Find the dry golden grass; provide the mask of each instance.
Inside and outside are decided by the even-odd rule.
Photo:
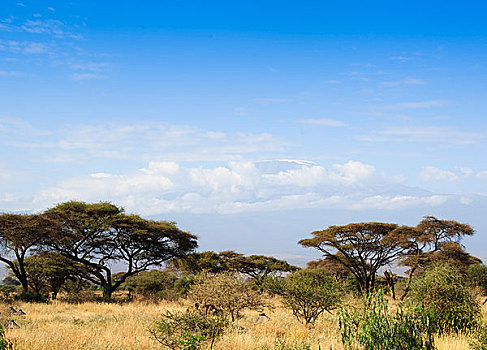
[[[82,350],[163,349],[160,345],[149,336],[148,329],[161,313],[168,309],[175,310],[185,310],[187,305],[180,303],[162,303],[158,304],[135,302],[128,304],[85,303],[76,305],[63,303],[43,304],[27,304],[21,303],[16,305],[24,310],[27,315],[22,317],[16,316],[15,320],[22,328],[7,330],[7,335],[15,344],[15,350]],[[291,312],[277,305],[274,310],[266,311],[271,320],[260,324],[254,324],[258,312],[248,312],[237,322],[237,326],[225,334],[215,345],[214,350],[235,350],[256,349],[260,346],[268,345],[270,349],[277,339],[292,342],[307,342],[316,350],[320,344],[322,349],[342,349],[337,330],[337,324],[335,316],[327,314],[317,322],[314,328],[308,328],[297,322]],[[438,350],[457,350],[468,349],[468,336],[443,336],[437,339]],[[482,311],[487,315],[486,306]],[[3,304],[0,309],[6,309]]]

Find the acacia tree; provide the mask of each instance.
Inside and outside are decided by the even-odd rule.
[[[409,246],[409,235],[410,231],[408,227],[400,227],[396,224],[371,222],[369,223],[354,223],[342,226],[331,226],[324,230],[312,232],[313,238],[300,240],[299,244],[317,249],[324,254],[325,258],[333,259],[345,266],[355,277],[359,286],[361,293],[368,294],[374,289],[377,271],[382,267],[386,266],[401,256]]]
[[[51,298],[55,300],[61,288],[68,279],[75,279],[80,273],[81,266],[77,266],[71,261],[58,253],[46,251],[38,254],[29,256],[25,260],[25,267],[28,278],[28,282],[33,291],[41,295],[47,288],[51,293]]]
[[[250,256],[242,256],[235,259],[234,258],[233,265],[238,272],[247,275],[253,279],[256,286],[263,290],[263,285],[266,279],[270,276],[285,272],[293,272],[300,269],[296,266],[291,265],[287,262],[270,256],[258,255],[252,255]]]
[[[124,283],[128,277],[149,269],[149,267],[159,265],[172,258],[183,256],[191,252],[197,247],[196,236],[180,230],[173,222],[147,220],[135,215],[126,215],[121,208],[109,203],[104,202],[92,204],[71,201],[61,204],[45,212],[60,222],[62,227],[56,236],[50,240],[48,245],[57,252],[76,263],[83,265],[86,270],[85,279],[103,288],[103,297],[107,300],[111,299],[112,293]],[[111,265],[122,262],[126,269],[114,278]]]
[[[423,220],[413,229],[411,229],[409,237],[409,248],[401,259],[400,265],[409,267],[407,283],[401,298],[402,301],[409,292],[412,279],[415,272],[419,269],[423,269],[432,262],[452,259],[461,265],[467,266],[475,263],[479,261],[478,259],[465,252],[459,243],[463,237],[473,235],[475,231],[469,224],[463,224],[453,220],[441,220],[431,216],[425,216]]]
[[[235,268],[233,261],[243,256],[242,255],[233,251],[225,251],[218,253],[211,251],[205,251],[190,254],[183,257],[171,260],[170,264],[172,268],[192,274],[214,275],[220,273],[234,272]]]
[[[22,287],[23,292],[27,292],[29,287],[28,278],[25,266],[25,259],[37,249],[46,239],[50,235],[56,230],[56,222],[43,215],[0,214],[0,260],[8,266],[14,275],[19,281]]]

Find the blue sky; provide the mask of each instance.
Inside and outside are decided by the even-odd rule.
[[[271,254],[300,263],[318,255],[297,246],[296,241],[327,225],[375,220],[415,225],[425,214],[471,223],[478,233],[464,242],[469,250],[486,259],[487,153],[486,91],[487,71],[487,27],[483,24],[487,9],[485,2],[431,1],[320,2],[272,1],[261,2],[179,1],[5,1],[0,6],[0,211],[39,211],[71,198],[88,201],[109,200],[143,216],[176,220],[181,227],[199,235],[201,248]]]

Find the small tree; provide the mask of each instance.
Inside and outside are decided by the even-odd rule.
[[[433,321],[439,332],[448,331],[458,331],[471,329],[477,326],[480,315],[480,308],[477,302],[463,282],[463,277],[455,266],[448,264],[435,264],[426,270],[423,276],[416,281],[412,287],[412,298],[414,302],[422,308],[429,314],[433,315]]]
[[[268,287],[271,292],[281,296],[285,305],[290,308],[298,320],[303,321],[307,324],[313,324],[320,315],[325,311],[329,312],[334,309],[340,304],[342,297],[342,289],[340,284],[330,275],[321,269],[307,269],[293,273],[286,278],[276,278],[269,282]]]
[[[196,302],[205,312],[210,309],[220,312],[226,317],[231,317],[232,322],[239,317],[239,313],[244,309],[253,309],[265,306],[263,298],[259,293],[253,290],[250,284],[243,281],[236,276],[225,274],[221,274],[211,277],[206,276],[192,286],[189,293],[190,298]]]
[[[27,292],[29,287],[28,278],[25,266],[25,259],[35,251],[49,237],[55,232],[58,227],[57,223],[44,215],[0,214],[0,261],[4,263],[9,267],[13,274],[19,281],[22,287],[23,293]]]
[[[174,288],[174,284],[177,279],[175,275],[166,270],[153,270],[140,273],[127,279],[125,285],[128,289],[145,298],[150,299],[148,298],[164,299],[169,297]]]
[[[202,315],[197,313],[185,312],[180,312],[172,313],[169,311],[161,315],[161,319],[152,326],[149,331],[154,338],[165,347],[172,350],[193,350],[200,349],[202,343],[208,343],[211,350],[215,341],[218,337],[222,335],[227,322],[221,317],[206,315]]]

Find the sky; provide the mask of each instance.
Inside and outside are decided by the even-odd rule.
[[[426,214],[473,225],[477,233],[463,242],[470,253],[487,260],[487,127],[486,112],[487,50],[486,3],[482,1],[239,1],[115,1],[5,0],[0,3],[0,212],[39,212],[67,200],[109,201],[143,217],[176,221],[179,227],[199,235],[200,250],[234,250],[247,254],[269,254],[302,265],[320,254],[297,245],[297,241],[329,226],[365,221],[382,221],[415,226]]]

